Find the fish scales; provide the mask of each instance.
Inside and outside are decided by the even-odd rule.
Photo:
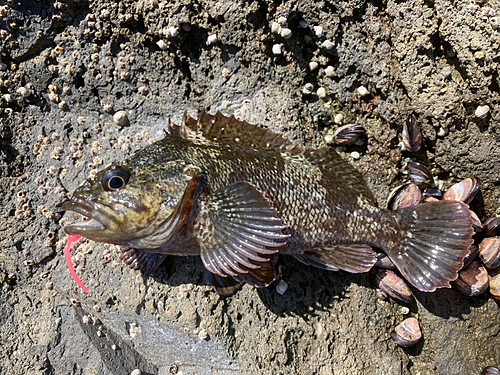
[[[122,259],[131,267],[149,273],[155,270],[167,255],[200,255],[207,270],[206,279],[221,294],[231,294],[244,282],[260,287],[268,285],[276,276],[273,265],[274,253],[293,256],[303,263],[325,269],[364,273],[372,268],[376,260],[375,247],[385,252],[404,276],[420,290],[431,291],[439,287],[449,287],[449,282],[455,279],[471,244],[472,228],[470,214],[466,205],[459,202],[440,202],[412,207],[393,212],[378,208],[361,175],[332,148],[303,150],[277,134],[218,113],[214,116],[203,112],[197,120],[185,114],[181,127],[170,123],[168,136],[138,152],[125,161],[112,164],[76,191],[72,199],[63,206],[87,216],[92,220],[66,226],[67,234],[78,234],[97,241],[113,243],[123,246]]]

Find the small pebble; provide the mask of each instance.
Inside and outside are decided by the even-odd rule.
[[[283,27],[285,28],[281,28],[280,33],[281,37],[287,39],[291,38],[292,34],[292,32],[289,28]]]
[[[319,66],[319,64],[317,62],[313,61],[312,60],[309,64],[309,68],[311,72],[312,71],[316,70]]]
[[[281,46],[279,44],[275,44],[274,46],[273,44],[272,50],[273,54],[277,55],[281,54]]]
[[[272,22],[271,25],[271,32],[274,33],[279,33],[281,29],[281,27],[279,23],[277,22]]]
[[[450,68],[443,68],[441,71],[441,73],[445,79],[447,79],[451,77],[451,73],[452,73]]]
[[[401,313],[404,315],[408,314],[410,311],[411,310],[407,307],[405,306],[401,308]]]
[[[334,123],[337,124],[341,124],[343,122],[344,116],[342,113],[339,113],[335,115],[334,119]]]
[[[366,87],[362,86],[360,86],[357,90],[358,94],[363,97],[369,94],[369,92]]]
[[[10,94],[5,94],[4,93],[3,98],[7,103],[12,103],[14,100],[13,96]]]
[[[333,134],[329,133],[330,134],[325,135],[324,139],[325,143],[330,144],[332,144],[334,142],[334,138]]]
[[[320,87],[320,89],[319,87],[316,93],[319,98],[322,99],[326,98],[327,94],[326,96],[326,89],[324,87]]]
[[[498,29],[499,25],[499,21],[497,17],[491,17],[490,19],[490,23],[492,27],[494,30]]]
[[[448,127],[440,127],[439,132],[438,130],[437,136],[443,137],[447,135],[449,132],[449,131]]]
[[[198,334],[198,337],[202,340],[204,340],[208,338],[208,333],[205,331],[207,330],[201,329]]]
[[[0,62],[0,71],[5,71],[7,68],[7,64]]]
[[[358,158],[359,160],[360,156],[359,152],[355,151],[354,150],[351,154],[351,156],[352,158],[357,160]]]
[[[478,60],[480,60],[484,59],[484,53],[482,51],[478,51],[474,53],[474,58]]]
[[[165,50],[167,49],[167,45],[166,44],[163,40],[160,40],[157,42],[156,43],[161,50]]]
[[[300,29],[301,28],[306,29],[308,27],[307,23],[303,20],[301,20],[298,25]]]
[[[286,291],[288,288],[288,284],[284,280],[280,280],[276,287],[276,291],[281,295],[283,295]]]
[[[126,124],[128,120],[128,117],[126,112],[122,110],[117,112],[113,115],[113,122],[118,125],[121,126]]]
[[[141,371],[138,369],[133,370],[130,374],[131,375],[141,375]]]
[[[316,36],[319,37],[323,36],[323,30],[322,26],[314,26],[313,29]]]
[[[282,26],[286,26],[287,22],[287,18],[282,16],[278,18],[278,23]]]
[[[314,87],[312,83],[306,83],[303,88],[302,91],[303,93],[307,95],[312,93],[314,89]]]
[[[328,50],[332,50],[334,48],[334,44],[329,40],[328,39],[326,40],[322,43],[322,46]]]
[[[483,105],[485,106],[478,106],[475,112],[475,116],[478,118],[482,119],[486,118],[490,110],[489,106],[487,105]]]
[[[312,38],[308,35],[304,35],[304,39],[305,43],[311,44],[312,42]]]
[[[325,70],[325,75],[328,77],[332,77],[334,74],[334,67],[332,66],[328,66]]]
[[[171,37],[174,37],[178,35],[178,32],[177,28],[173,27],[169,27],[168,31]]]
[[[31,93],[29,89],[28,91],[28,89],[24,87],[20,87],[17,91],[17,93],[21,95],[23,97],[28,97]]]
[[[65,101],[61,101],[58,105],[59,109],[64,109],[68,106],[67,105]]]
[[[207,39],[207,45],[215,44],[216,43],[218,39],[216,34],[211,34],[213,35],[209,35]]]

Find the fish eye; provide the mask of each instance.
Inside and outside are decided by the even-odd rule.
[[[120,189],[124,187],[128,181],[130,177],[129,172],[119,167],[117,167],[108,170],[104,175],[102,179],[102,185],[106,191],[112,191]]]

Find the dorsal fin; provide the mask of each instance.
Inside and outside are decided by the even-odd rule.
[[[348,162],[339,155],[335,149],[327,146],[317,149],[309,149],[304,152],[304,157],[313,164],[319,167],[322,172],[333,177],[335,181],[340,181],[348,186],[358,195],[365,197],[371,203],[376,203],[376,199],[371,191],[368,187],[362,175]]]
[[[248,146],[256,148],[272,148],[291,155],[298,155],[304,151],[301,147],[284,138],[280,135],[262,128],[258,125],[249,124],[248,122],[238,120],[234,116],[226,117],[219,111],[214,115],[208,114],[204,108],[198,119],[193,118],[185,110],[180,129],[174,133],[170,130],[169,134],[174,136],[184,133],[184,129],[186,128],[194,132],[194,137],[197,138],[201,137],[207,140],[238,144],[244,146]]]
[[[169,117],[169,121],[167,134],[172,137],[180,137],[185,138],[187,135],[186,127],[183,121],[180,126],[172,122],[170,118]]]
[[[346,161],[331,147],[324,147],[317,150],[313,149],[303,150],[301,146],[294,144],[280,135],[247,122],[238,120],[234,116],[226,117],[219,111],[214,115],[209,115],[204,108],[198,119],[193,118],[185,111],[182,121],[181,126],[170,125],[169,135],[176,136],[202,138],[207,140],[238,144],[255,148],[273,149],[289,155],[303,155],[307,160],[320,168],[324,173],[332,175],[334,179],[343,181],[358,194],[364,197],[371,203],[375,203],[375,197],[367,186],[362,176],[350,163]],[[187,129],[191,130],[195,134],[188,134]]]

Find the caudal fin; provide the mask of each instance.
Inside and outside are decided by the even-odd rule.
[[[394,246],[385,251],[401,273],[410,283],[421,291],[432,292],[437,288],[450,287],[450,282],[458,278],[458,272],[463,266],[463,258],[468,255],[473,233],[471,216],[467,205],[457,201],[442,201],[422,204],[398,210],[396,220],[399,224],[397,238],[393,241]]]

